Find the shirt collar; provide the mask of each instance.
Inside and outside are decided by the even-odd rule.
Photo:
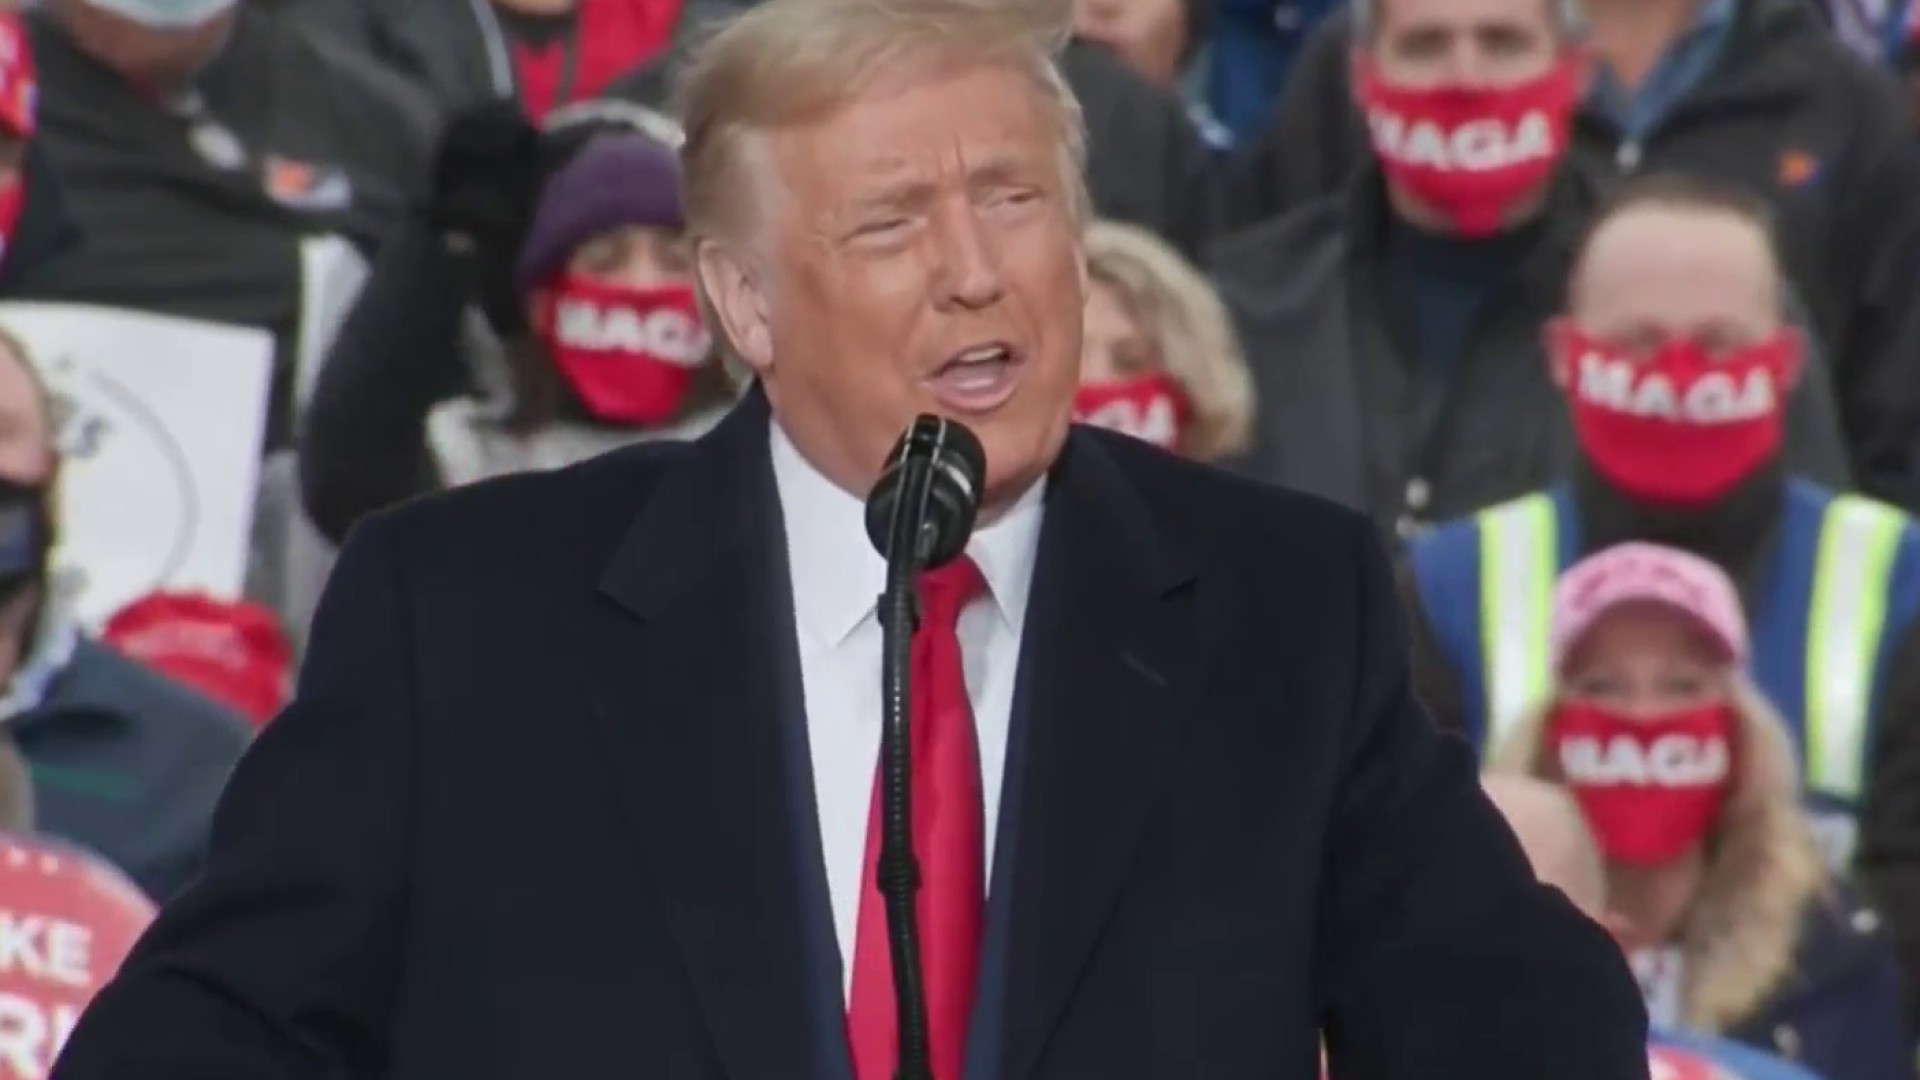
[[[885,585],[886,565],[866,534],[864,501],[836,486],[813,466],[775,422],[771,428],[770,443],[775,484],[783,515],[796,618],[803,631],[832,648],[844,642],[873,612]],[[1044,509],[1044,479],[1032,487],[995,523],[975,531],[966,549],[982,573],[999,614],[1009,628],[1018,633],[1023,625]]]

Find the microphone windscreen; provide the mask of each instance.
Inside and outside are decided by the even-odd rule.
[[[927,479],[925,513],[915,524],[920,568],[936,568],[959,554],[970,537],[984,487],[986,467],[984,450],[977,437],[962,424],[939,416],[922,413],[896,443],[881,476],[869,496],[866,511],[866,523],[870,540],[883,557],[890,557],[895,519],[905,486],[911,477],[923,473]],[[906,512],[915,513],[918,508],[904,508]]]

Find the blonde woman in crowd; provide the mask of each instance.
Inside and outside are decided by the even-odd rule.
[[[1092,227],[1086,240],[1090,277],[1080,387],[1074,410],[1079,421],[1124,431],[1199,461],[1215,461],[1244,451],[1249,444],[1254,406],[1252,381],[1225,308],[1209,283],[1175,250],[1153,234],[1130,225],[1102,221]]]
[[[1509,824],[1540,880],[1561,890],[1570,902],[1594,919],[1607,918],[1607,867],[1599,846],[1578,801],[1564,785],[1517,773],[1495,773],[1485,776],[1484,791]],[[1709,1036],[1657,1029],[1649,1034],[1649,1072],[1651,1080],[1821,1080],[1818,1076],[1793,1063],[1745,1045]]]
[[[1783,722],[1748,676],[1748,631],[1735,587],[1715,564],[1676,549],[1634,542],[1608,548],[1573,566],[1554,593],[1549,648],[1556,684],[1547,702],[1495,750],[1489,771],[1529,775],[1566,785],[1577,799],[1606,859],[1607,919],[1632,960],[1654,1027],[1727,1037],[1802,1063],[1827,1080],[1912,1080],[1914,1058],[1903,1028],[1898,970],[1873,912],[1851,905],[1829,876],[1800,806],[1797,766]]]

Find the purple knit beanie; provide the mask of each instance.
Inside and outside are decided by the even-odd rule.
[[[523,296],[545,283],[565,266],[578,246],[598,234],[623,226],[649,226],[676,230],[684,227],[678,159],[674,150],[641,135],[610,134],[596,137],[548,180],[542,189],[532,222],[515,267],[514,287]]]

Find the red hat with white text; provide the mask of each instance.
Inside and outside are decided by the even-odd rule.
[[[273,612],[255,603],[225,601],[198,594],[160,592],[147,595],[115,613],[102,629],[102,639],[119,651],[243,714],[257,726],[270,721],[287,699],[293,668],[292,647]]]

